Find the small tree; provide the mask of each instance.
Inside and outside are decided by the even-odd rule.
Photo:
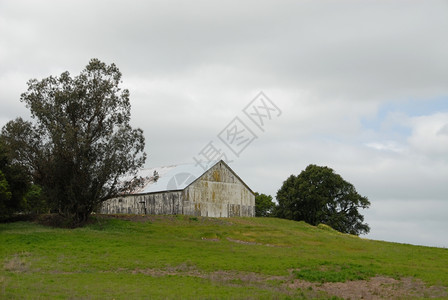
[[[10,213],[10,208],[9,204],[12,194],[8,183],[2,171],[0,169],[0,220],[1,220],[9,216],[11,212]]]
[[[275,207],[275,204],[272,200],[272,196],[263,194],[260,194],[256,192],[255,195],[255,215],[258,217],[267,217],[271,215]]]
[[[49,208],[47,202],[47,201],[42,192],[42,188],[39,185],[33,184],[24,196],[23,203],[23,210],[25,213],[34,215],[43,213],[48,212]]]
[[[35,79],[28,81],[28,91],[21,95],[21,101],[25,102],[31,113],[34,122],[25,121],[19,118],[6,124],[2,131],[2,135],[8,147],[13,150],[15,161],[27,168],[35,183],[42,187],[51,208],[69,220],[72,226],[82,225],[99,204],[128,187],[129,182],[124,183],[119,180],[123,175],[136,172],[144,163],[146,156],[144,152],[144,139],[142,130],[130,128],[130,113],[129,90],[119,88],[121,73],[114,64],[108,65],[93,58],[79,76],[72,78],[67,71],[56,77],[50,76],[39,81]]]
[[[21,165],[12,161],[10,152],[8,152],[7,148],[1,136],[0,137],[0,219],[5,219],[12,216],[14,213],[23,212],[24,197],[31,185],[31,180],[27,173],[27,170]]]
[[[310,165],[297,176],[291,175],[283,184],[277,194],[277,200],[279,204],[275,211],[278,217],[300,221],[302,220],[312,225],[317,225],[321,223],[328,225],[337,230],[344,233],[348,233],[357,235],[369,232],[370,228],[367,224],[363,223],[364,218],[358,211],[359,208],[365,209],[369,207],[370,203],[367,198],[358,194],[354,186],[337,174],[330,168]]]

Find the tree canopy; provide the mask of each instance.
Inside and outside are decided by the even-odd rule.
[[[86,67],[78,76],[71,77],[68,71],[57,77],[50,76],[41,80],[32,79],[28,83],[28,90],[21,95],[21,100],[30,110],[33,122],[18,118],[6,124],[2,130],[2,137],[7,147],[12,150],[14,161],[26,168],[35,182],[41,186],[51,208],[70,220],[73,226],[82,225],[101,202],[116,195],[121,191],[128,188],[130,183],[121,181],[122,175],[135,173],[145,163],[144,140],[142,129],[133,129],[130,125],[130,111],[129,90],[119,88],[121,81],[121,73],[115,64],[107,65],[97,59],[92,59]]]
[[[272,200],[272,196],[264,194],[260,194],[256,192],[255,195],[255,215],[258,217],[267,217],[271,215],[275,207],[275,203]]]
[[[346,181],[339,175],[334,172],[331,168],[318,166],[311,164],[297,176],[292,175],[284,181],[282,187],[278,190],[277,195],[278,207],[276,207],[276,214],[278,217],[300,221],[304,221],[312,225],[325,224],[341,232],[358,235],[368,233],[370,229],[368,224],[363,223],[364,217],[359,213],[358,209],[364,209],[369,207],[370,203],[367,198],[360,195],[352,184]]]
[[[5,219],[11,216],[15,213],[23,211],[26,205],[25,200],[26,193],[31,187],[31,179],[24,167],[19,164],[13,162],[1,136],[0,137],[0,220]]]

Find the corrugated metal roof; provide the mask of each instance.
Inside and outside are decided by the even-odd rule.
[[[145,179],[145,183],[143,187],[134,190],[131,194],[142,194],[175,190],[183,190],[212,167],[218,163],[218,161],[207,164],[207,168],[203,168],[201,165],[193,163],[189,164],[183,164],[153,168],[143,169],[137,173],[137,176],[141,176]]]

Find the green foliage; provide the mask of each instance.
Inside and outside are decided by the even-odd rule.
[[[119,182],[120,176],[133,173],[141,167],[145,160],[143,132],[139,129],[132,129],[130,125],[130,111],[129,90],[119,88],[121,73],[114,64],[108,65],[93,58],[78,76],[72,78],[68,72],[64,72],[58,77],[48,77],[41,80],[32,79],[28,83],[28,91],[21,95],[21,101],[26,103],[31,112],[34,122],[25,121],[19,118],[6,124],[2,131],[2,136],[8,148],[12,150],[14,160],[26,167],[34,182],[42,187],[51,209],[66,217],[75,226],[82,225],[101,202],[129,188],[132,182]]]
[[[403,277],[415,277],[430,285],[448,286],[448,251],[443,249],[374,241],[328,232],[302,222],[273,218],[240,218],[218,219],[197,217],[198,221],[170,216],[151,216],[138,222],[98,217],[82,228],[70,229],[52,228],[26,222],[0,224],[0,299],[66,298],[165,299],[183,298],[188,299],[220,298],[242,299],[255,298],[278,299],[306,297],[312,291],[287,288],[295,278],[316,282],[342,282],[348,280],[367,279],[376,275],[398,278]],[[309,296],[324,299],[330,296]]]
[[[255,215],[258,217],[267,217],[271,215],[275,207],[275,204],[272,200],[272,196],[263,194],[260,194],[256,192],[255,195]]]
[[[283,184],[277,194],[277,200],[279,204],[276,210],[276,216],[283,218],[299,221],[302,220],[312,225],[325,224],[341,232],[357,235],[361,234],[368,233],[370,229],[368,225],[363,223],[364,217],[358,211],[358,209],[364,209],[369,207],[370,203],[367,198],[358,194],[354,186],[337,174],[330,168],[310,165],[297,176],[291,175]]]
[[[33,184],[27,192],[24,197],[23,205],[24,209],[25,212],[29,214],[39,214],[43,213],[48,212],[49,208],[46,200],[42,192],[42,188],[39,185]]]
[[[0,220],[8,218],[14,214],[23,211],[24,205],[23,199],[31,185],[29,176],[25,168],[20,164],[12,159],[11,149],[6,146],[1,135],[0,137],[0,214]]]
[[[8,210],[9,212],[8,202],[10,201],[12,193],[10,192],[10,188],[8,183],[2,171],[0,169],[0,219],[4,218],[9,215]]]

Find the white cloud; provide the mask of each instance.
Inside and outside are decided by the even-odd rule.
[[[369,210],[365,212],[366,219],[371,226],[371,231],[368,237],[374,239],[384,239],[388,241],[425,245],[429,245],[439,247],[448,247],[448,240],[445,230],[448,225],[448,220],[444,217],[448,208],[448,202],[445,200],[435,200],[428,198],[414,200],[386,199],[382,201],[374,202]]]
[[[384,142],[375,142],[367,143],[366,146],[380,151],[390,151],[400,153],[404,152],[406,149],[401,145],[394,141],[386,141]]]
[[[411,123],[412,121],[413,131],[408,141],[411,147],[419,154],[448,161],[448,128],[448,112],[446,113],[437,113],[433,115],[416,117],[412,118]]]
[[[28,79],[25,74],[11,70],[7,73],[0,73],[0,127],[4,126],[7,122],[19,116],[26,118],[29,114],[28,110],[26,109],[25,104],[20,102],[20,94],[26,91],[27,87],[26,83]]]
[[[441,129],[437,131],[437,135],[448,135],[448,123],[444,125],[443,125]]]

